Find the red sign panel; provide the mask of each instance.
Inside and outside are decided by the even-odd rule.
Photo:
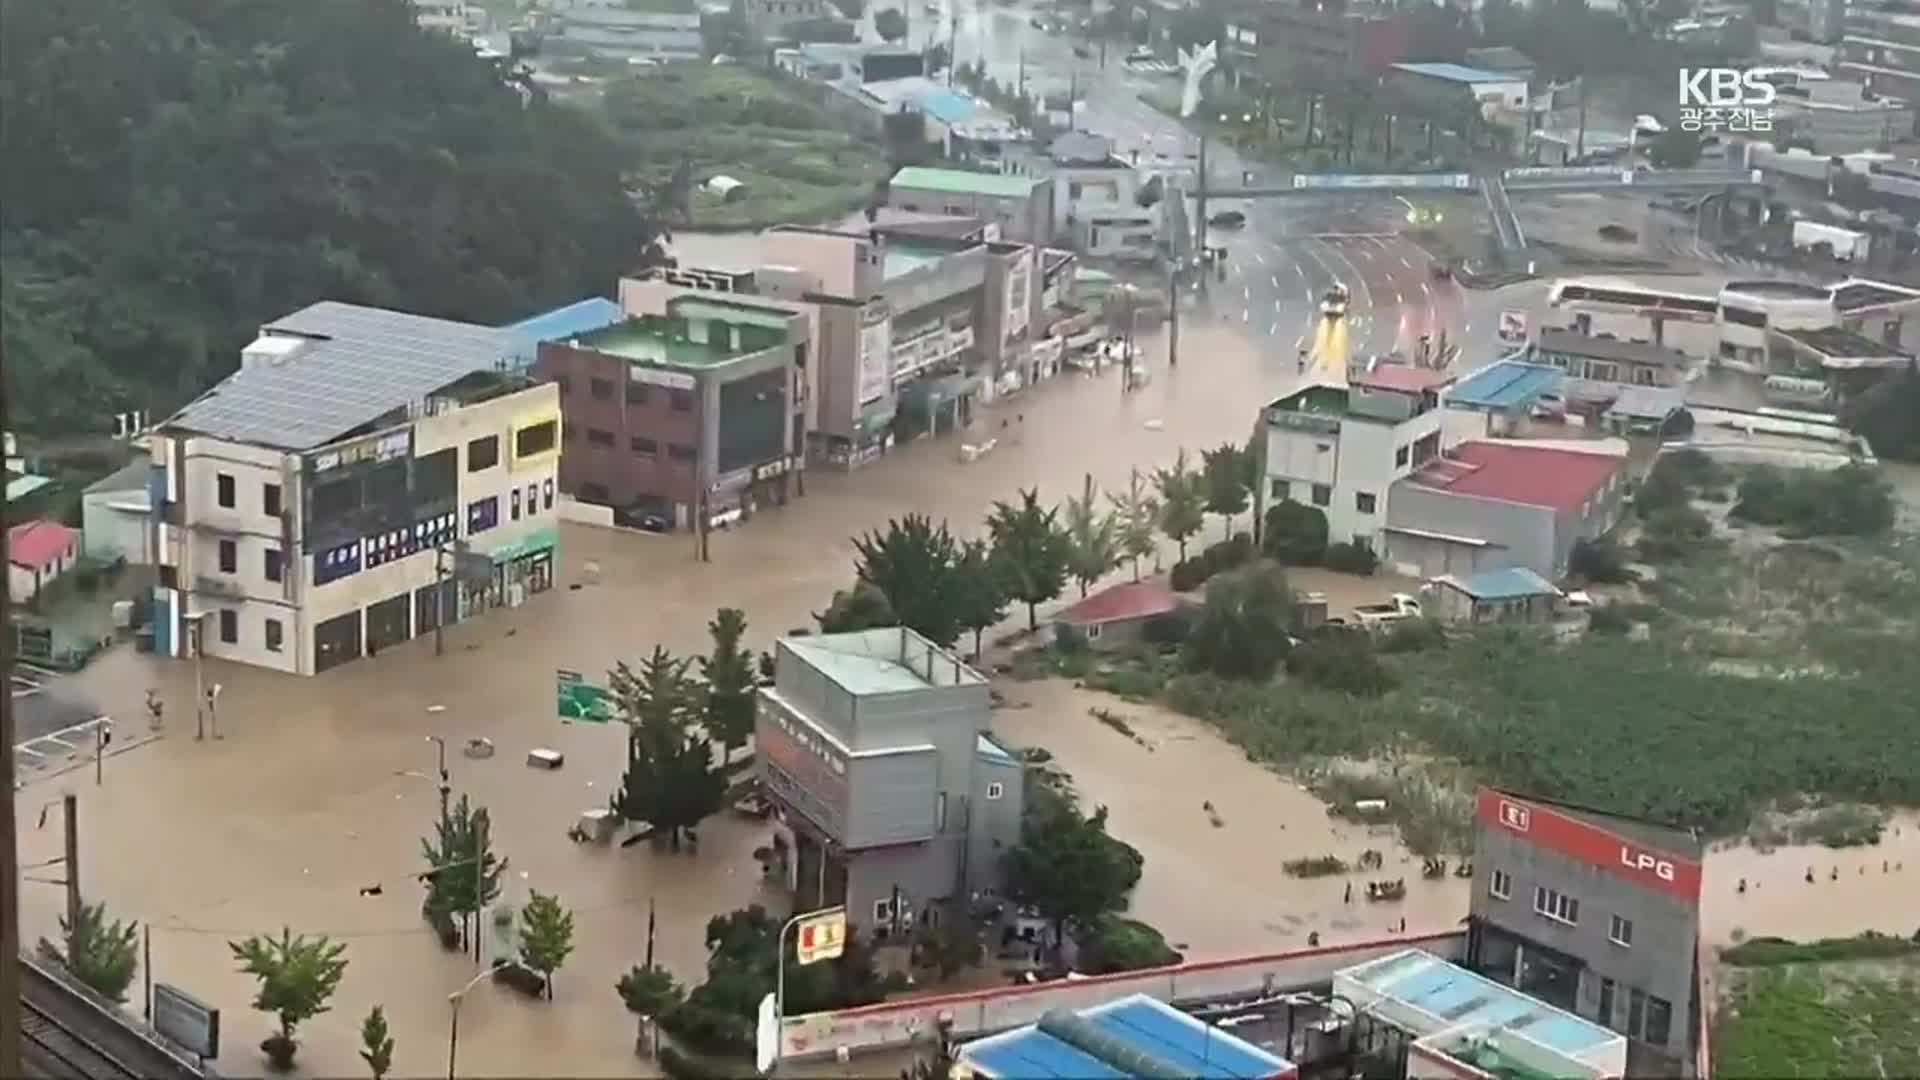
[[[1640,885],[1660,891],[1691,904],[1697,904],[1702,890],[1702,864],[1688,857],[1653,849],[1549,807],[1483,789],[1478,797],[1477,818],[1483,825],[1512,833],[1544,848],[1593,866]]]

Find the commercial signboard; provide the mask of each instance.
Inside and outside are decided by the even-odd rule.
[[[629,365],[629,380],[670,390],[691,391],[697,386],[697,380],[692,374],[664,369],[637,362]]]
[[[1472,186],[1471,174],[1294,174],[1291,185],[1297,190],[1366,190],[1399,189],[1467,190]]]
[[[309,458],[314,473],[324,472],[349,465],[370,462],[382,462],[410,456],[412,452],[412,429],[408,428],[342,446],[329,448],[314,454]]]
[[[799,722],[763,705],[762,722],[755,729],[755,747],[769,790],[836,838],[844,837],[849,800],[848,759]]]
[[[220,1051],[220,1010],[169,984],[155,983],[152,990],[152,1022],[155,1030],[173,1042],[204,1059],[218,1058]]]
[[[1501,341],[1516,342],[1524,341],[1527,335],[1527,316],[1521,311],[1502,311],[1499,317],[1498,336]]]
[[[1533,167],[1508,169],[1503,172],[1503,179],[1509,182],[1518,181],[1543,181],[1620,180],[1624,171],[1615,166],[1602,165],[1598,166]],[[1629,176],[1632,170],[1624,170]]]
[[[846,912],[843,906],[809,914],[800,920],[796,928],[796,951],[798,963],[802,965],[839,958],[843,954],[846,935]]]
[[[865,406],[884,397],[891,388],[893,374],[890,312],[885,304],[875,303],[862,309],[857,361],[859,405]]]
[[[1478,797],[1477,818],[1484,827],[1499,830],[1643,887],[1660,892],[1692,905],[1698,905],[1702,886],[1702,864],[1691,856],[1655,849],[1546,805],[1484,789]]]

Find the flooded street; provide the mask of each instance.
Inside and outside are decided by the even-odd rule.
[[[1920,927],[1920,825],[1920,814],[1906,813],[1893,817],[1878,845],[1835,850],[1816,845],[1780,847],[1764,853],[1747,846],[1718,849],[1707,855],[1702,934],[1708,944],[1725,945],[1740,937],[1779,936],[1800,939],[1853,935],[1868,930],[1911,937]],[[1740,879],[1745,878],[1749,889],[1743,896],[1737,890]],[[1805,880],[1811,869],[1814,881]]]
[[[1123,395],[1118,374],[1066,375],[981,410],[978,434],[917,440],[851,475],[809,472],[804,497],[712,538],[712,562],[697,562],[692,539],[566,526],[553,590],[521,607],[448,629],[444,657],[421,639],[306,681],[208,661],[205,680],[221,684],[218,740],[194,740],[193,667],[115,650],[69,681],[131,728],[149,686],[167,703],[165,738],[111,757],[96,788],[91,767],[31,780],[21,795],[23,865],[59,854],[61,792],[80,794],[81,878],[86,896],[152,928],[154,974],[224,1008],[222,1071],[257,1073],[270,1019],[249,1009],[254,986],[235,972],[227,941],[286,927],[346,942],[350,967],[332,1010],[301,1029],[304,1075],[359,1075],[357,1025],[373,1003],[385,1005],[398,1045],[394,1075],[433,1075],[446,1068],[448,996],[473,976],[474,961],[444,952],[420,918],[420,840],[435,816],[433,735],[449,740],[453,789],[490,808],[512,902],[530,887],[557,894],[576,913],[576,948],[545,1003],[484,983],[468,996],[461,1023],[460,1069],[471,1075],[633,1075],[633,1023],[612,990],[618,975],[645,958],[648,902],[658,906],[658,959],[686,983],[701,979],[707,918],[763,897],[753,853],[767,827],[724,815],[704,826],[698,855],[574,845],[564,835],[583,810],[605,807],[624,765],[624,728],[562,724],[554,716],[553,669],[598,673],[661,645],[686,654],[702,649],[715,607],[745,608],[754,649],[811,619],[852,576],[852,537],[911,511],[948,519],[960,535],[976,534],[991,503],[1035,485],[1048,502],[1076,493],[1086,472],[1109,491],[1189,450],[1246,440],[1258,409],[1297,380],[1293,333],[1263,332],[1237,314],[1184,320],[1179,368],[1167,368],[1164,332],[1142,339],[1151,384]],[[1394,844],[1328,818],[1320,803],[1191,720],[1121,705],[1151,752],[1088,717],[1089,698],[1061,684],[1020,684],[995,722],[1012,742],[1051,748],[1089,801],[1113,806],[1112,830],[1147,855],[1135,910],[1196,958],[1301,946],[1314,929],[1328,942],[1383,932],[1405,915],[1410,933],[1448,928],[1465,912],[1464,884],[1423,881]],[[1756,933],[1813,914],[1844,920],[1854,912],[1853,881],[1804,887],[1798,854],[1770,856],[1764,888],[1730,914],[1716,891],[1714,922]],[[1288,879],[1283,860],[1372,848],[1388,853],[1382,877],[1409,877],[1405,904],[1343,903],[1344,878]],[[1466,366],[1491,361],[1497,310],[1537,304],[1543,283],[1463,297]],[[21,902],[26,939],[55,932],[61,889],[29,884]],[[565,768],[541,772],[523,764],[534,747],[563,751]],[[457,752],[468,737],[492,739],[497,755],[472,761]],[[958,446],[998,436],[990,455],[961,465]],[[1861,884],[1860,912],[1895,903]],[[1214,828],[1200,804],[1210,799],[1225,821]],[[1716,861],[1712,882],[1733,880]]]
[[[1128,913],[1161,929],[1169,943],[1196,960],[1306,947],[1308,932],[1319,932],[1322,944],[1389,935],[1405,917],[1408,934],[1451,930],[1465,913],[1469,882],[1460,879],[1420,880],[1421,863],[1399,844],[1391,828],[1369,829],[1329,817],[1325,804],[1293,782],[1254,761],[1202,722],[1154,706],[1129,703],[1058,680],[1001,685],[1010,705],[995,714],[996,731],[1016,746],[1045,746],[1073,780],[1085,808],[1109,807],[1109,831],[1140,849],[1147,866]],[[1301,880],[1284,874],[1283,862],[1332,854],[1354,864],[1365,849],[1377,849],[1385,859],[1382,870]],[[1366,880],[1406,878],[1407,898],[1399,903],[1368,903],[1363,895]],[[1088,715],[1093,706],[1107,708],[1132,728],[1138,742]],[[1216,828],[1202,805],[1209,801],[1223,822]]]

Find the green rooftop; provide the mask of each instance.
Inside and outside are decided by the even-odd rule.
[[[785,332],[749,321],[743,312],[738,319],[702,312],[679,316],[648,316],[630,319],[577,338],[579,346],[633,361],[687,368],[714,367],[785,343]]]
[[[902,168],[891,180],[890,185],[895,188],[1008,198],[1023,198],[1029,195],[1041,181],[1034,178],[919,166]]]

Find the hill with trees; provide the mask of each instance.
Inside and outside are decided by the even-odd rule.
[[[462,41],[416,29],[405,0],[0,0],[0,207],[6,379],[15,427],[65,434],[107,427],[115,409],[144,408],[156,415],[181,403],[230,370],[261,323],[328,297],[492,324],[610,288],[617,275],[654,256],[654,229],[622,188],[620,152],[593,115],[552,102]]]

